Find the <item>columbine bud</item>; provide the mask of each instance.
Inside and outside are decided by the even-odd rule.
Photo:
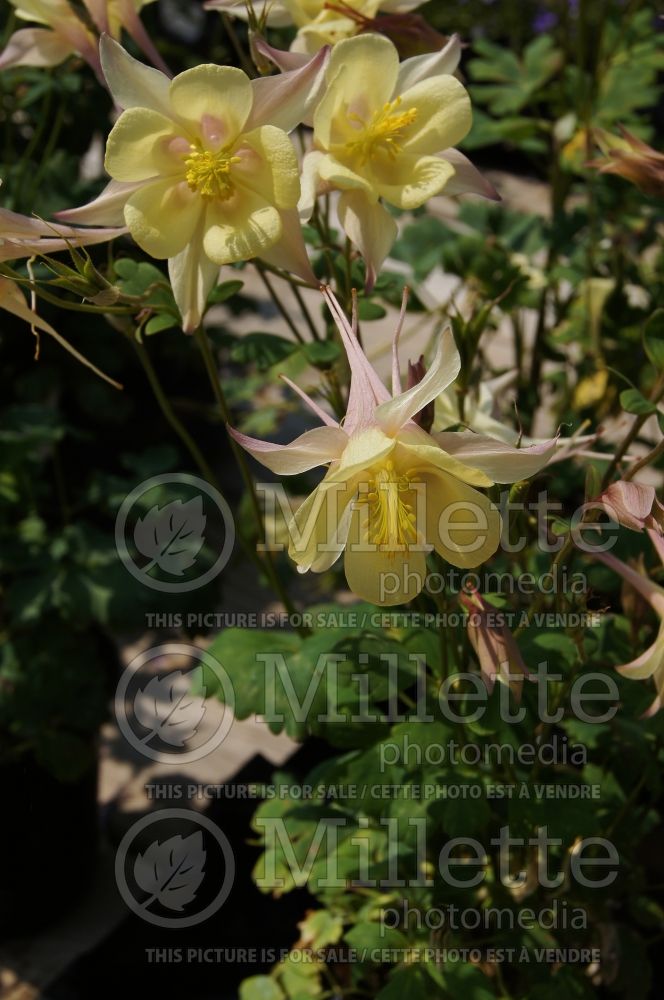
[[[421,355],[416,363],[408,362],[407,385],[407,390],[420,383],[426,374],[423,355]],[[412,419],[428,433],[431,429],[434,417],[435,402],[430,402],[421,409]]]
[[[478,658],[482,675],[489,693],[493,690],[496,680],[508,684],[517,703],[521,700],[523,681],[529,674],[516,641],[508,628],[500,611],[488,603],[477,590],[459,593],[459,601],[469,616],[467,631],[470,642]]]
[[[611,484],[594,502],[604,510],[612,520],[632,530],[639,531],[651,529],[661,535],[664,534],[664,506],[658,499],[652,486],[620,480]]]
[[[621,137],[615,136],[602,129],[593,129],[593,136],[605,157],[589,162],[588,166],[597,168],[599,172],[618,174],[636,186],[643,194],[656,197],[664,197],[664,154],[658,152],[624,128],[620,127]]]

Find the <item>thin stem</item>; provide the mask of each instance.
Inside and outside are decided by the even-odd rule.
[[[620,462],[637,436],[644,424],[652,414],[646,413],[635,418],[634,422],[617,450],[612,462],[609,464],[602,482],[602,490],[607,487]],[[664,395],[664,374],[661,374],[655,383],[649,397],[650,401],[654,404],[658,403]]]
[[[655,448],[651,450],[648,454],[641,459],[635,462],[624,474],[622,478],[626,481],[631,480],[638,471],[652,463],[664,453],[664,437]]]
[[[256,266],[258,273],[270,296],[274,304],[299,343],[303,344],[305,341],[281,299],[277,293],[260,263],[256,262]]]
[[[194,440],[175,413],[162,387],[155,369],[145,347],[130,335],[129,337],[147,377],[154,395],[165,418],[182,442],[206,480],[221,493],[221,489],[214,473]]]
[[[230,41],[235,54],[239,61],[242,69],[251,78],[255,77],[256,73],[253,65],[247,57],[243,47],[241,44],[233,23],[233,19],[223,11],[221,16],[225,31]]]
[[[311,333],[314,340],[319,341],[321,339],[305,300],[299,288],[296,284],[292,284],[291,287],[293,294],[297,301],[305,321]]]
[[[227,425],[230,421],[230,413],[208,337],[204,328],[200,327],[196,330],[195,337],[201,352],[207,374],[223,419]],[[247,463],[245,453],[232,436],[229,435],[229,442],[249,496],[260,535],[265,538],[265,528],[263,515],[253,479]],[[272,553],[266,548],[264,552],[264,568],[274,592],[280,599],[289,615],[295,614],[296,610],[285,588],[276,571]],[[298,632],[302,635],[308,634],[308,630],[298,627]]]

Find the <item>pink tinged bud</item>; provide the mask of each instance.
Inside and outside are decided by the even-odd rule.
[[[410,389],[421,382],[426,374],[423,355],[421,355],[416,363],[408,362],[407,384],[406,388]],[[412,419],[416,423],[426,431],[429,432],[433,424],[435,405],[433,401],[424,406]]]
[[[634,531],[652,530],[661,535],[664,531],[664,507],[657,497],[653,487],[646,485],[623,480],[619,480],[608,487],[595,501],[607,514],[612,520]]]
[[[496,680],[507,683],[517,703],[521,700],[523,681],[529,674],[515,639],[505,623],[504,618],[500,611],[488,603],[477,590],[470,593],[461,593],[458,598],[464,609],[469,615],[467,630],[469,640],[478,658],[482,675],[489,692],[493,690]]]

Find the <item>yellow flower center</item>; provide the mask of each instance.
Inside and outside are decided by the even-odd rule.
[[[358,498],[360,503],[366,503],[368,507],[368,541],[374,545],[383,546],[392,550],[414,544],[417,540],[416,517],[413,507],[414,498],[411,481],[408,476],[397,474],[392,462],[388,461],[376,471],[367,492]]]
[[[380,151],[385,151],[393,160],[402,149],[399,141],[405,128],[414,122],[417,117],[417,111],[414,107],[402,112],[397,111],[403,98],[397,97],[394,101],[388,102],[367,122],[354,113],[348,115],[349,120],[363,126],[362,131],[358,138],[347,142],[346,146],[352,155],[358,156],[363,164]]]
[[[190,153],[185,160],[187,184],[192,191],[198,191],[203,197],[224,200],[230,197],[234,192],[235,188],[231,178],[231,166],[239,161],[239,157],[230,155],[228,151],[222,150],[215,152],[199,149],[193,146]]]

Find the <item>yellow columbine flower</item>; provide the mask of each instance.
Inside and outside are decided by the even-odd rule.
[[[101,44],[102,65],[110,90],[123,111],[107,139],[105,166],[114,181],[96,201],[82,209],[59,214],[59,218],[75,222],[114,223],[120,210],[136,243],[154,258],[168,259],[173,291],[187,332],[199,325],[207,296],[215,282],[220,266],[259,257],[313,281],[296,210],[300,189],[298,160],[287,132],[300,122],[318,91],[326,57],[324,50],[299,69],[271,79],[250,80],[240,69],[202,64],[171,79],[135,60],[105,35]]]
[[[493,197],[495,193],[461,153],[451,148],[467,134],[471,125],[470,100],[464,88],[452,74],[458,60],[459,42],[455,38],[444,51],[406,60],[400,67],[397,49],[387,38],[367,33],[341,42],[332,51],[326,74],[327,87],[314,114],[313,151],[304,158],[301,215],[306,218],[312,209],[315,195],[323,191],[340,190],[338,213],[341,226],[366,260],[367,282],[370,287],[396,236],[397,224],[381,203],[382,200],[401,209],[414,209],[443,190],[452,195],[471,190]]]
[[[296,511],[289,526],[289,553],[301,572],[328,570],[345,549],[345,573],[350,588],[361,597],[380,605],[394,605],[411,599],[423,588],[426,578],[426,553],[434,549],[451,564],[465,568],[476,567],[495,552],[500,538],[500,516],[486,496],[476,490],[500,482],[513,482],[537,472],[553,454],[554,442],[523,449],[479,435],[445,435],[445,448],[415,422],[416,415],[454,381],[460,371],[460,357],[449,329],[442,335],[434,361],[421,382],[402,392],[397,346],[404,310],[394,338],[392,392],[388,391],[362,351],[354,325],[349,324],[334,296],[326,288],[323,292],[344,344],[352,374],[346,415],[340,425],[298,389],[325,426],[305,432],[288,446],[264,442],[229,429],[239,444],[270,470],[285,475],[299,474],[320,465],[329,466],[321,483]]]
[[[410,12],[421,5],[425,0],[251,0],[250,4],[245,0],[209,0],[204,5],[207,10],[216,10],[242,18],[247,20],[250,5],[259,25],[264,17],[266,25],[276,27],[295,25],[298,30],[290,51],[313,54],[325,45],[333,45],[342,40],[356,35],[361,29],[363,19],[371,21],[380,13],[389,14],[401,14]]]

